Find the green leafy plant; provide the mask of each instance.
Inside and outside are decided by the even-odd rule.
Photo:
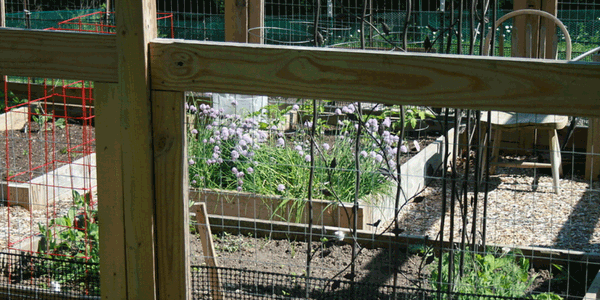
[[[52,260],[43,260],[37,268],[42,272],[50,275],[52,279],[60,283],[80,284],[85,285],[92,278],[99,276],[99,228],[97,220],[97,210],[91,208],[91,194],[80,195],[77,191],[73,191],[74,206],[70,207],[66,215],[52,219],[48,225],[38,224],[42,237],[37,250],[41,256]],[[56,257],[71,257],[66,261],[51,259]],[[94,264],[71,264],[67,262],[85,262]],[[96,290],[100,287],[92,287]]]
[[[524,297],[536,278],[537,274],[529,275],[529,260],[525,258],[518,252],[506,251],[499,253],[493,252],[485,255],[474,253],[464,253],[464,262],[463,277],[460,276],[460,252],[455,252],[454,258],[452,287],[447,283],[450,282],[448,270],[450,259],[449,253],[444,253],[442,257],[442,273],[440,277],[437,267],[439,262],[439,258],[435,258],[435,263],[432,264],[432,269],[430,282],[434,288],[443,291],[449,291],[460,293],[509,297]],[[534,299],[543,299],[562,300],[560,296],[550,293],[546,293],[530,296]]]
[[[60,118],[56,119],[56,120],[54,124],[55,127],[60,129],[64,129],[65,127],[66,122],[64,118]]]
[[[409,126],[412,128],[417,128],[417,122],[421,120],[424,120],[428,118],[435,118],[435,117],[432,113],[427,110],[416,107],[412,106],[414,107],[407,107],[405,110],[405,126]]]
[[[7,107],[10,107],[25,103],[28,100],[18,98],[12,91],[8,91],[6,95],[3,90],[0,90],[0,113],[5,113],[3,112],[7,111]],[[8,100],[8,106],[6,106],[5,100]]]
[[[44,125],[52,118],[51,115],[46,114],[38,108],[36,108],[34,109],[35,113],[32,117],[33,121],[39,125],[40,130],[43,130],[45,126]]]

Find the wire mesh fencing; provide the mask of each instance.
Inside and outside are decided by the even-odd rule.
[[[1,91],[0,136],[2,143],[0,154],[2,161],[0,172],[2,177],[0,195],[0,248],[8,254],[3,256],[3,274],[6,278],[6,293],[18,293],[22,288],[41,293],[52,289],[51,282],[55,282],[67,291],[80,290],[80,285],[99,295],[98,276],[98,236],[99,228],[97,216],[95,140],[94,121],[94,101],[91,82],[81,81],[65,81],[45,80],[41,83],[34,83],[32,78],[27,83],[3,82]],[[23,282],[27,287],[8,286]],[[20,258],[16,257],[17,253],[26,253]],[[94,263],[95,267],[89,267],[88,263]]]
[[[32,253],[22,252],[1,252],[0,257],[0,267],[2,271],[0,277],[0,296],[5,299],[99,299],[99,289],[100,283],[98,263],[91,263],[71,260],[59,257],[41,256]]]
[[[214,299],[219,296],[229,299],[362,299],[404,299],[408,300],[443,299],[451,298],[448,293],[431,290],[405,287],[397,287],[344,280],[333,280],[312,277],[288,275],[275,273],[226,268],[218,268],[203,266],[193,266],[192,275],[193,299]],[[457,299],[521,299],[517,298],[487,296],[456,293],[451,296]],[[216,285],[211,276],[217,272],[220,282],[219,290],[215,290]]]
[[[409,106],[389,106],[377,104],[204,93],[188,97],[188,127],[190,200],[205,203],[209,217],[205,220],[193,219],[194,230],[202,231],[209,222],[215,251],[208,253],[199,237],[191,238],[192,264],[201,264],[209,256],[222,267],[339,280],[345,279],[394,286],[512,297],[561,297],[577,299],[590,287],[599,268],[598,227],[595,205],[600,201],[597,178],[585,179],[586,167],[597,156],[586,147],[592,143],[586,132],[580,118],[527,114],[493,113]],[[511,279],[507,281],[481,279],[488,276]]]

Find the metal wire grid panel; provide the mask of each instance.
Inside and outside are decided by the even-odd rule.
[[[476,112],[405,106],[405,136],[400,140],[401,123],[400,108],[366,103],[347,103],[206,93],[190,96],[188,107],[188,131],[191,201],[205,202],[214,236],[215,258],[223,267],[321,277],[331,279],[377,280],[370,283],[425,288],[437,287],[434,274],[438,265],[455,270],[449,285],[468,285],[462,274],[478,274],[468,265],[508,259],[520,263],[525,277],[537,282],[527,293],[553,292],[563,297],[578,297],[589,287],[599,268],[598,224],[594,207],[600,201],[597,181],[583,181],[586,157],[593,155],[586,150],[583,127],[563,127],[559,139],[562,146],[563,177],[559,181],[560,194],[554,192],[553,176],[542,167],[555,151],[548,148],[548,133],[527,128],[503,136],[500,144],[481,144],[489,135],[485,126],[477,126]],[[481,156],[497,147],[499,168],[487,178]],[[402,162],[400,198],[395,205],[398,186],[396,167],[390,165],[398,148],[408,162]],[[207,254],[198,237],[192,239],[192,264],[204,263]],[[530,169],[512,169],[501,164],[525,160],[537,162]],[[309,197],[313,211],[312,222],[308,212]],[[360,200],[355,202],[354,192],[358,187]],[[310,181],[311,163],[314,167],[314,180]],[[432,135],[426,147],[421,140]],[[195,231],[203,226],[194,219]],[[357,138],[358,128],[362,128],[362,139]],[[357,169],[361,177],[356,185]],[[311,139],[315,145],[311,156]],[[310,134],[315,124],[315,136]]]
[[[353,282],[346,280],[331,280],[323,278],[288,275],[275,273],[226,268],[218,268],[203,266],[193,266],[192,275],[193,299],[215,299],[211,283],[211,273],[215,272],[219,274],[221,281],[222,296],[227,299],[356,299],[401,299],[408,300],[445,299],[452,297],[459,299],[521,299],[519,298],[499,297],[457,293],[451,295],[447,293],[424,289],[388,286],[384,285]]]
[[[98,264],[75,261],[53,257],[41,257],[34,254],[22,252],[1,252],[0,257],[0,267],[2,271],[0,277],[0,297],[6,299],[99,299],[99,291],[100,281]]]
[[[73,82],[44,80],[42,84],[34,84],[31,79],[26,83],[5,82],[2,86],[1,134],[2,146],[0,151],[3,163],[0,167],[2,178],[0,194],[0,212],[1,216],[0,248],[7,253],[3,258],[3,275],[7,278],[5,283],[24,283],[41,292],[52,288],[52,281],[67,291],[80,289],[80,284],[98,295],[99,289],[97,284],[88,285],[79,279],[87,276],[98,277],[98,268],[70,267],[71,262],[98,263],[98,229],[96,191],[96,173],[93,95],[91,83],[82,81]],[[18,253],[26,255],[18,259],[14,254]]]

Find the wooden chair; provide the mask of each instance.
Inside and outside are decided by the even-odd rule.
[[[562,173],[562,164],[557,131],[564,128],[568,122],[568,116],[516,113],[492,111],[490,121],[487,112],[482,112],[482,128],[487,128],[486,123],[490,122],[493,132],[493,148],[490,168],[490,174],[495,173],[496,166],[523,168],[551,168],[553,180],[553,189],[555,193],[559,194],[559,178]],[[549,138],[550,163],[522,162],[498,162],[500,144],[503,132],[514,132],[525,128],[531,128],[535,130],[544,130],[548,132]],[[529,23],[526,27],[525,41],[519,43],[514,37],[512,41],[514,54],[516,47],[525,47],[525,56],[531,58],[545,57],[547,48],[552,46],[553,59],[556,59],[557,51],[557,43],[556,38],[550,43],[546,43],[546,33],[545,22],[540,22],[541,26],[536,31]],[[563,23],[550,13],[544,11],[528,9],[522,9],[506,14],[497,21],[493,29],[498,28],[505,21],[516,16],[527,15],[539,16],[553,21],[561,30],[565,37],[566,43],[566,59],[571,60],[571,39]],[[488,55],[491,42],[491,30],[485,39],[484,54]],[[504,48],[502,34],[499,38],[499,51],[502,56]],[[539,47],[533,50],[533,44]],[[534,31],[539,35],[534,37]]]

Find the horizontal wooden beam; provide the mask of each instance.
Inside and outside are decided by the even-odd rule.
[[[97,34],[16,29],[12,28],[0,28],[0,74],[20,76],[48,78],[75,79],[109,82],[117,82],[117,59],[116,36]]]
[[[150,43],[152,88],[163,90],[223,92],[245,94],[313,98],[336,100],[378,102],[392,104],[411,104],[432,106],[542,113],[588,116],[600,116],[600,84],[600,64],[514,58],[383,52],[245,44],[235,44],[157,39]]]

